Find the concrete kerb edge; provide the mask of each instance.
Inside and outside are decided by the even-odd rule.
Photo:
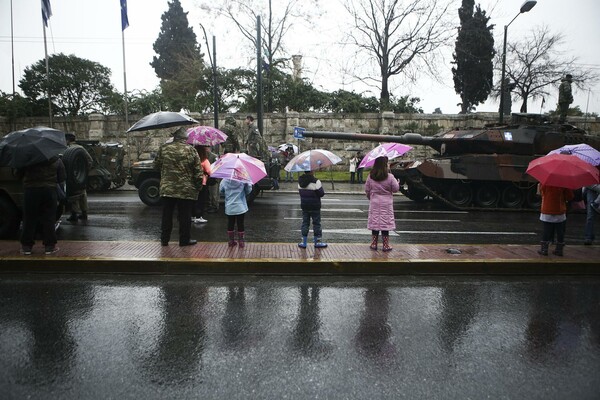
[[[122,258],[121,259],[60,257],[53,258],[43,257],[0,258],[0,274],[41,273],[91,274],[138,274],[161,275],[292,275],[479,275],[600,275],[600,269],[597,261],[563,260],[550,261],[525,259],[511,260],[337,260],[276,260],[272,261],[258,260],[214,259],[144,259]]]

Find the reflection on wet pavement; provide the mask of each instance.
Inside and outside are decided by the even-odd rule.
[[[0,282],[0,390],[9,398],[166,398],[396,398],[400,397],[419,398],[594,398],[600,391],[600,280],[596,278],[539,278],[501,279],[380,277],[358,278],[323,277],[304,278],[125,277],[112,278],[37,276],[31,277],[4,277]]]

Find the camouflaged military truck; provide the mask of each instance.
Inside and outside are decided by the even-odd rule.
[[[525,172],[530,161],[564,145],[586,143],[600,151],[600,137],[589,135],[583,130],[568,124],[559,124],[540,114],[513,114],[511,124],[491,124],[481,128],[458,128],[429,137],[414,133],[407,133],[400,136],[326,132],[304,132],[304,136],[340,140],[359,140],[381,142],[394,142],[413,145],[426,145],[439,152],[435,156],[419,160],[403,161],[392,164],[391,171],[400,182],[402,194],[415,201],[421,201],[429,197],[457,209],[537,209],[541,203],[536,191],[538,182]]]
[[[125,184],[127,177],[127,171],[124,165],[125,150],[122,144],[118,143],[104,143],[97,140],[77,140],[77,144],[85,148],[92,158],[93,162],[92,166],[89,171],[87,183],[87,190],[91,192],[98,191],[104,191],[121,187]]]
[[[149,206],[157,206],[161,205],[160,188],[160,171],[154,167],[154,160],[144,160],[133,163],[129,173],[128,184],[135,186],[138,190],[138,194],[142,202]],[[248,204],[251,204],[261,191],[265,190],[269,190],[273,188],[273,183],[272,179],[265,177],[255,184],[252,191],[247,197]]]
[[[0,169],[0,239],[12,239],[16,238],[22,218],[23,196],[23,188],[22,181],[16,177],[15,170],[9,167],[3,166]],[[67,176],[66,184],[72,187],[80,187],[84,185],[87,180],[87,160],[85,156],[85,149],[76,147],[66,149],[62,157],[63,162],[65,165]],[[59,203],[56,216],[57,226],[64,211],[64,205]]]

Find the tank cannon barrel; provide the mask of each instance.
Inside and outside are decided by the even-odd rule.
[[[406,133],[402,135],[391,135],[373,134],[353,133],[331,132],[317,131],[306,131],[302,134],[307,137],[322,139],[332,139],[337,140],[358,141],[389,142],[417,145],[431,145],[433,141],[431,137],[424,137],[417,133]]]

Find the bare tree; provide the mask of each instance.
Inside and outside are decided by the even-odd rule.
[[[231,20],[246,39],[250,41],[253,49],[257,49],[256,36],[256,26],[257,16],[261,16],[261,53],[267,59],[262,63],[266,74],[267,88],[266,92],[267,104],[267,111],[273,111],[273,99],[271,87],[273,69],[281,66],[290,59],[285,49],[284,38],[294,26],[294,22],[301,20],[310,24],[311,18],[318,14],[318,0],[293,0],[277,1],[273,7],[272,0],[268,0],[268,5],[264,7],[264,1],[256,0],[226,0],[221,2],[205,2],[201,7],[206,10],[212,11]]]
[[[576,87],[583,89],[597,81],[598,76],[594,71],[579,67],[577,63],[577,57],[569,56],[564,53],[561,48],[564,44],[564,38],[562,34],[552,34],[547,26],[534,28],[531,34],[519,41],[511,42],[507,45],[506,75],[516,85],[512,96],[521,99],[522,103],[520,108],[520,112],[526,113],[528,109],[528,101],[545,98],[552,93],[557,96],[558,86],[562,78],[568,73],[573,76],[573,82]],[[496,88],[496,97],[499,93],[499,88]],[[497,66],[502,65],[498,59]],[[501,51],[496,54],[500,55]]]
[[[377,63],[379,70],[380,98],[382,109],[388,109],[390,100],[389,81],[391,77],[401,74],[409,74],[413,80],[418,76],[419,70],[423,67],[435,76],[437,69],[438,50],[448,44],[455,27],[448,20],[450,3],[443,0],[352,0],[345,3],[345,7],[354,20],[354,29],[349,34],[351,43],[366,53],[369,58]],[[374,77],[361,77],[361,81],[373,81]],[[411,65],[416,67],[409,71]]]

